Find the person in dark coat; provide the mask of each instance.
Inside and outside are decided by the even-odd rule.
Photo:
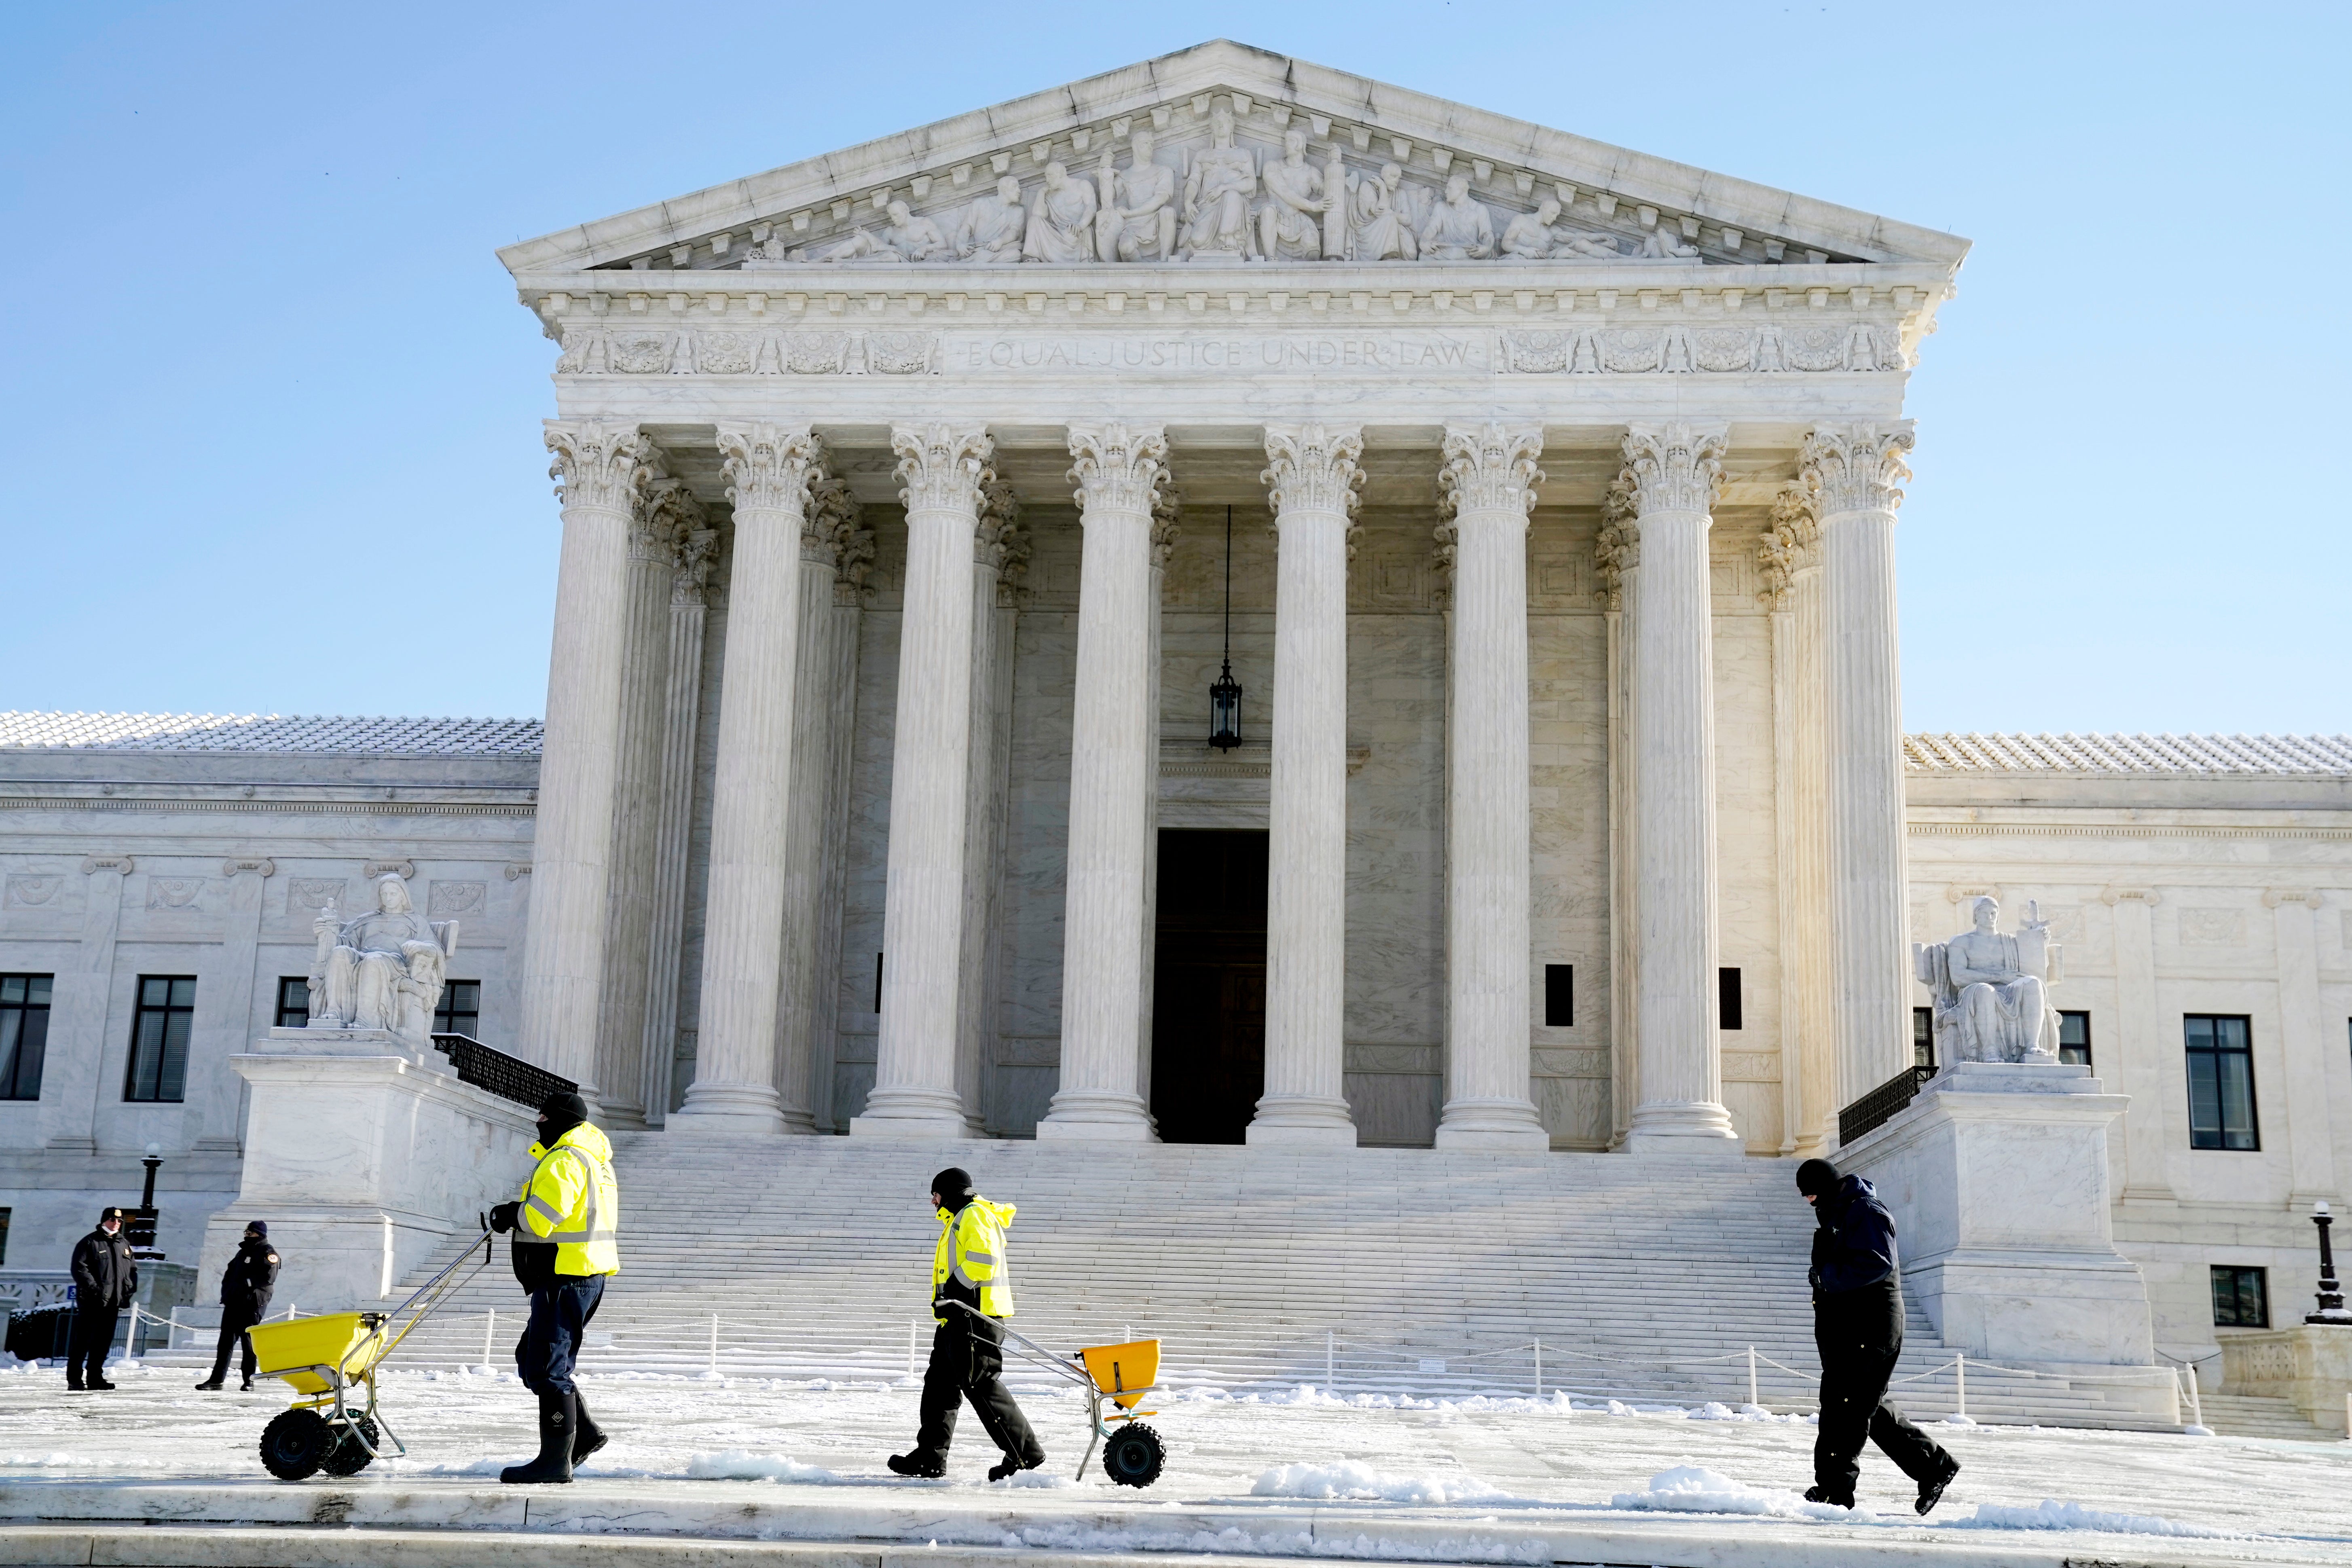
[[[122,1233],[124,1211],[117,1206],[102,1209],[97,1227],[77,1243],[70,1262],[76,1308],[68,1359],[68,1387],[73,1391],[107,1391],[117,1386],[103,1378],[103,1366],[110,1354],[121,1310],[134,1302],[139,1275],[128,1239]]]
[[[1799,1167],[1796,1184],[1817,1215],[1810,1272],[1815,1311],[1815,1338],[1822,1366],[1819,1422],[1814,1454],[1815,1485],[1805,1493],[1806,1500],[1853,1508],[1864,1440],[1874,1441],[1917,1486],[1915,1511],[1925,1516],[1960,1470],[1958,1462],[1885,1397],[1903,1342],[1905,1315],[1895,1223],[1869,1181],[1855,1175],[1842,1176],[1827,1160],[1809,1159]]]
[[[280,1266],[279,1255],[268,1241],[266,1221],[255,1220],[247,1226],[240,1246],[225,1270],[221,1287],[222,1317],[214,1365],[209,1378],[194,1385],[201,1391],[222,1391],[231,1352],[241,1348],[242,1391],[251,1391],[257,1368],[256,1354],[244,1331],[261,1322],[266,1316]]]

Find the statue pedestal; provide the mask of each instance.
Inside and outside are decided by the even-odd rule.
[[[1906,1293],[1920,1303],[1948,1346],[1965,1354],[2044,1371],[2114,1375],[2115,1368],[2154,1364],[2151,1315],[2143,1276],[2113,1245],[2108,1177],[2107,1131],[2129,1100],[2105,1092],[2085,1066],[1959,1063],[1939,1071],[1906,1110],[1837,1153],[1839,1170],[1870,1178],[1896,1219]],[[2144,1396],[2128,1381],[2099,1385],[2113,1399],[2127,1398],[2164,1419],[2178,1420],[2178,1391],[2151,1375]]]
[[[347,1310],[377,1305],[452,1235],[473,1233],[478,1213],[516,1195],[530,1164],[526,1152],[537,1135],[532,1110],[458,1081],[436,1052],[426,1060],[383,1030],[274,1028],[229,1062],[251,1087],[245,1159],[238,1197],[209,1221],[201,1257],[200,1279],[216,1282],[250,1219],[265,1220],[283,1262],[271,1309]]]

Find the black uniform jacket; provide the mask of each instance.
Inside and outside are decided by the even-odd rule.
[[[127,1236],[119,1231],[110,1236],[101,1229],[95,1229],[76,1244],[70,1266],[78,1307],[117,1310],[129,1306],[134,1299],[139,1277]]]
[[[257,1323],[266,1315],[280,1266],[279,1255],[267,1238],[246,1237],[223,1273],[220,1300],[226,1314]]]
[[[1904,1310],[1899,1279],[1899,1257],[1893,1218],[1868,1180],[1851,1174],[1816,1202],[1818,1226],[1813,1238],[1811,1275],[1814,1294],[1817,1343],[1825,1362],[1855,1352],[1886,1356],[1899,1351],[1903,1338]]]

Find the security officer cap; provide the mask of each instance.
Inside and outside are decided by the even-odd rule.
[[[110,1220],[121,1223],[126,1220],[126,1212],[119,1206],[109,1206],[102,1209],[99,1217],[101,1224]]]

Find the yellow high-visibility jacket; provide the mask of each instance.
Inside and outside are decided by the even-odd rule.
[[[535,1142],[529,1151],[537,1163],[521,1191],[520,1221],[531,1237],[558,1243],[554,1272],[561,1276],[608,1275],[619,1272],[617,1184],[611,1164],[612,1148],[604,1132],[585,1121],[564,1132],[550,1149]]]
[[[977,1289],[981,1312],[993,1318],[1009,1318],[1014,1311],[1005,1233],[1016,1214],[1015,1205],[975,1197],[957,1213],[941,1207],[936,1214],[943,1228],[935,1247],[932,1272],[932,1294],[935,1304],[950,1280]],[[947,1322],[948,1315],[935,1305],[935,1321]]]

